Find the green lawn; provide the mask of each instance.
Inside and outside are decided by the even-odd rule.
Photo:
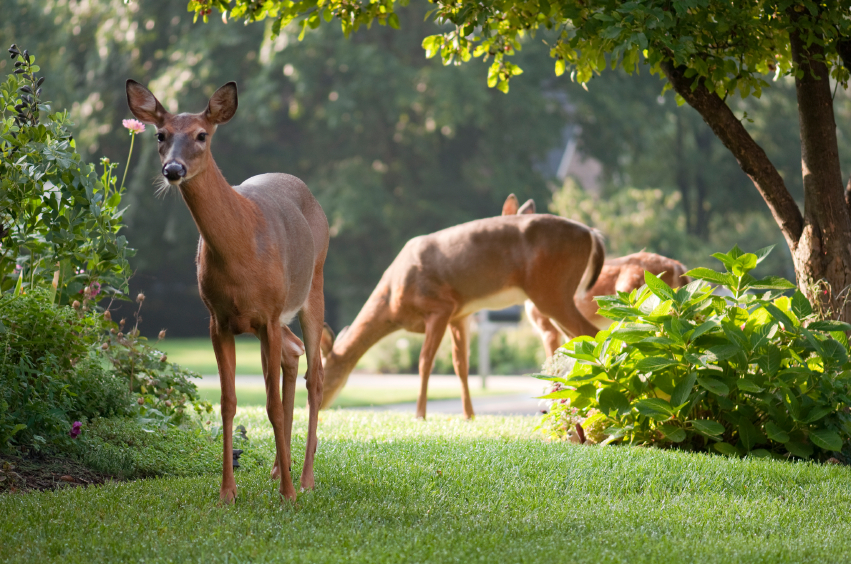
[[[261,466],[237,471],[239,495],[235,506],[219,506],[217,473],[188,478],[162,478],[50,493],[0,494],[0,560],[7,562],[345,562],[657,562],[667,564],[683,562],[851,562],[851,468],[764,460],[738,460],[644,448],[579,446],[541,442],[533,430],[538,418],[482,416],[469,423],[457,417],[433,417],[422,423],[405,414],[334,410],[321,413],[316,491],[300,494],[296,505],[282,504],[268,475],[272,456],[271,430],[262,407],[239,411],[236,422],[246,425],[255,456],[265,460]],[[299,475],[307,411],[298,409],[296,416],[295,476]]]

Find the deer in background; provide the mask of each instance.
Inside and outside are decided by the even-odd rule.
[[[688,270],[678,261],[656,254],[643,251],[618,258],[606,259],[599,277],[591,289],[583,295],[576,295],[575,302],[580,312],[600,329],[606,329],[612,321],[597,314],[598,306],[594,299],[596,296],[613,295],[617,292],[629,292],[645,284],[644,272],[648,271],[658,276],[672,288],[677,288],[685,285],[691,280],[683,274]],[[551,357],[562,342],[563,334],[531,301],[527,300],[525,306],[527,316],[542,339],[547,357]],[[533,200],[529,200],[521,206],[515,196],[510,194],[503,206],[502,215],[512,215],[535,214],[536,208]]]
[[[420,389],[416,410],[416,417],[425,418],[428,382],[437,350],[448,326],[451,334],[454,370],[461,381],[463,412],[468,419],[474,416],[468,385],[470,315],[481,309],[499,309],[530,300],[561,331],[572,336],[596,334],[597,328],[584,317],[574,302],[574,295],[593,287],[605,260],[604,242],[600,233],[579,223],[552,215],[505,215],[473,221],[411,239],[390,265],[351,326],[341,332],[336,341],[329,329],[323,333],[325,384],[322,407],[327,407],[345,384],[349,375],[362,355],[384,336],[401,329],[426,334],[419,360]]]
[[[219,369],[224,443],[221,500],[233,503],[237,492],[233,471],[233,419],[236,411],[235,374],[235,334],[252,333],[261,341],[261,358],[267,398],[266,409],[274,431],[276,455],[271,478],[280,480],[279,492],[292,501],[297,496],[290,475],[291,456],[290,449],[298,357],[307,350],[307,379],[309,418],[306,452],[300,485],[304,489],[314,487],[313,461],[317,444],[316,428],[323,391],[323,372],[320,349],[324,313],[323,267],[329,244],[329,227],[322,209],[301,179],[285,174],[261,174],[233,187],[228,183],[213,160],[210,145],[218,126],[231,120],[238,106],[236,83],[230,81],[215,92],[202,113],[174,115],[166,111],[150,91],[131,79],[126,82],[127,105],[140,121],[155,125],[163,176],[170,185],[178,189],[201,233],[196,260],[200,295],[210,313],[210,334]],[[286,325],[297,315],[303,331],[304,344]],[[280,366],[283,370],[283,401],[280,392]]]

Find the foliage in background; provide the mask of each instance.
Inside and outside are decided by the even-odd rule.
[[[600,314],[615,321],[611,328],[592,337],[575,338],[559,350],[565,360],[557,375],[543,377],[558,384],[560,389],[543,397],[559,401],[587,415],[592,408],[598,412],[585,421],[586,425],[605,423],[609,441],[698,449],[712,448],[727,455],[790,455],[823,459],[842,449],[851,435],[851,366],[845,332],[851,329],[845,322],[816,320],[811,304],[799,290],[790,299],[774,291],[795,288],[789,281],[771,276],[758,280],[748,273],[768,254],[770,248],[751,254],[734,247],[729,253],[712,255],[724,264],[726,273],[699,267],[687,273],[697,280],[675,291],[651,274],[646,272],[647,285],[628,294],[599,298]],[[728,298],[715,296],[707,281],[726,287],[733,295]],[[561,408],[555,415],[568,420],[576,415]],[[760,296],[753,290],[770,290]]]
[[[52,112],[50,105],[42,100],[43,77],[39,78],[34,56],[13,46],[9,50],[15,62],[14,69],[0,86],[0,291],[7,291],[18,285],[23,288],[52,285],[59,294],[59,303],[70,303],[83,288],[95,282],[106,292],[126,292],[130,270],[128,259],[132,254],[123,235],[117,235],[122,226],[121,191],[115,187],[114,164],[102,160],[103,174],[97,175],[94,165],[83,162],[77,151],[66,112]]]
[[[235,79],[240,87],[240,109],[233,121],[218,133],[212,151],[227,179],[234,184],[261,172],[288,172],[303,178],[328,214],[333,236],[325,272],[328,319],[337,330],[353,319],[385,269],[408,239],[465,221],[496,214],[510,191],[522,198],[548,199],[548,151],[561,150],[564,104],[540,87],[552,76],[548,65],[529,61],[527,86],[516,86],[518,97],[507,98],[480,83],[486,67],[448,68],[422,57],[421,39],[432,32],[431,24],[423,21],[424,5],[401,17],[410,33],[401,35],[381,27],[350,42],[330,27],[298,42],[298,29],[286,29],[274,40],[265,29],[217,20],[194,26],[184,4],[142,0],[126,3],[121,0],[82,3],[59,0],[11,0],[0,24],[0,34],[39,50],[41,68],[49,70],[57,104],[70,109],[80,150],[87,155],[104,154],[114,161],[125,159],[129,141],[120,121],[129,116],[122,81],[132,76],[153,90],[170,111],[200,111],[216,86]],[[127,237],[139,251],[133,260],[132,296],[142,289],[147,297],[143,333],[152,338],[161,327],[168,327],[170,336],[206,335],[206,310],[197,295],[194,256],[199,235],[185,206],[171,197],[157,201],[152,180],[160,168],[153,131],[140,134],[127,178]]]

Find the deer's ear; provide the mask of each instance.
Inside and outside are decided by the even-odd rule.
[[[168,113],[152,93],[146,88],[139,83],[129,78],[126,82],[126,91],[128,106],[135,117],[144,123],[156,125],[158,127],[162,126]]]
[[[512,192],[507,198],[503,206],[502,211],[502,215],[514,215],[518,212],[519,202],[515,195]]]
[[[517,211],[517,215],[530,214],[536,214],[536,206],[533,199],[528,199]]]
[[[237,86],[235,82],[229,82],[217,90],[210,99],[205,113],[208,119],[216,125],[223,124],[231,120],[235,114],[238,106]]]

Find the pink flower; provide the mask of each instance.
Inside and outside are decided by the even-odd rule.
[[[95,296],[99,294],[101,290],[101,284],[98,282],[93,282],[90,286],[91,296]]]
[[[81,431],[82,423],[79,421],[75,421],[72,425],[72,427],[68,434],[69,434],[70,437],[75,439],[79,435]]]
[[[145,129],[145,124],[137,120],[133,119],[126,119],[122,121],[123,126],[129,130],[131,134],[135,134],[143,132]]]

